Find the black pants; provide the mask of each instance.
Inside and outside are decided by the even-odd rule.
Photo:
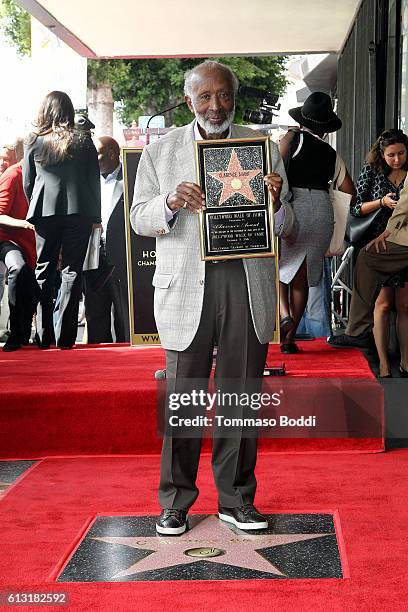
[[[20,343],[28,343],[31,333],[31,325],[37,302],[38,288],[35,279],[34,271],[25,263],[24,253],[21,248],[12,242],[5,241],[0,243],[0,261],[4,262],[7,268],[8,274],[8,295],[10,315],[10,339],[15,342]]]
[[[77,331],[79,301],[81,293],[82,268],[92,227],[91,219],[77,215],[56,215],[35,220],[37,252],[36,278],[40,289],[40,299],[37,309],[37,335],[42,346],[47,346],[55,341],[58,346],[72,346],[75,342]],[[55,280],[59,258],[61,271],[61,284],[53,318],[54,303],[53,305]]]
[[[108,343],[113,341],[111,328],[112,318],[111,314],[113,311],[113,324],[116,342],[130,342],[129,321],[128,290],[126,279],[120,278],[116,271],[104,254],[101,251],[99,269],[84,272],[85,309],[88,337],[88,343],[92,344],[101,343]]]
[[[203,306],[199,328],[191,345],[183,352],[166,350],[166,362],[168,385],[172,393],[183,390],[183,379],[208,379],[211,372],[214,346],[218,345],[215,375],[217,380],[228,379],[237,379],[237,389],[244,388],[246,379],[258,379],[262,377],[269,344],[260,344],[253,326],[248,298],[247,287],[242,260],[206,265],[206,280]],[[212,465],[220,506],[235,507],[254,500],[256,488],[255,469],[257,450],[257,440],[253,437],[243,437],[242,432],[233,437],[213,439]],[[159,495],[160,505],[164,508],[188,509],[197,498],[198,490],[195,484],[201,448],[201,438],[186,438],[165,437],[163,441]]]

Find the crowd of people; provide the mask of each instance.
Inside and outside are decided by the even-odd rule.
[[[56,91],[47,95],[39,111],[35,129],[24,141],[20,137],[0,147],[0,295],[7,276],[10,314],[9,325],[10,333],[2,350],[14,351],[30,341],[32,317],[35,313],[35,341],[41,349],[54,345],[62,349],[74,347],[77,331],[79,298],[84,294],[88,343],[129,341],[128,296],[124,232],[123,181],[119,144],[108,136],[92,140],[89,127],[76,122],[72,102],[65,93]],[[285,167],[279,170],[283,185],[282,200],[290,202],[295,219],[291,232],[280,239],[280,278],[281,352],[298,353],[295,336],[308,302],[309,287],[324,293],[325,256],[333,231],[333,209],[330,203],[329,188],[339,156],[326,140],[326,135],[341,128],[341,119],[334,113],[329,95],[315,91],[302,106],[288,111],[300,127],[292,128],[279,140],[279,151]],[[348,171],[338,189],[352,195],[351,216],[368,219],[366,231],[356,246],[362,249],[384,231],[398,200],[406,178],[408,138],[401,130],[392,129],[384,132],[372,146],[356,183],[356,190]],[[408,288],[404,274],[396,273],[389,282],[385,279],[374,307],[373,330],[381,377],[391,377],[388,349],[391,310],[396,309],[397,329],[403,370],[408,369]],[[97,226],[102,228],[99,269],[82,273],[82,266],[91,233]],[[328,300],[319,317],[330,319]]]
[[[80,294],[84,289],[89,342],[111,342],[111,312],[115,315],[114,328],[117,341],[129,339],[123,212],[123,183],[118,144],[110,137],[91,139],[89,121],[76,125],[73,105],[66,93],[52,91],[41,104],[35,131],[26,138],[23,161],[17,145],[3,148],[0,184],[0,263],[8,274],[10,313],[10,335],[2,350],[15,351],[28,342],[34,310],[37,345],[44,350],[54,344],[61,349],[71,349],[75,342]],[[215,375],[217,383],[232,378],[240,389],[248,379],[262,380],[270,339],[274,336],[277,302],[274,258],[261,257],[216,261],[202,261],[197,215],[205,206],[204,192],[196,182],[194,141],[253,137],[253,130],[233,123],[238,82],[232,70],[216,61],[205,61],[185,74],[185,100],[194,118],[190,124],[172,131],[143,149],[137,173],[129,221],[137,234],[156,238],[156,270],[153,278],[155,319],[165,355],[169,389],[180,392],[186,379],[209,379],[213,364],[213,349],[217,346]],[[295,335],[307,303],[309,287],[316,288],[322,279],[324,258],[333,233],[334,220],[329,191],[340,158],[323,137],[342,127],[327,94],[315,91],[302,106],[289,111],[299,127],[286,133],[278,146],[271,141],[271,171],[263,178],[273,204],[275,227],[281,243],[280,276],[281,352],[298,353]],[[395,300],[401,349],[400,375],[408,375],[407,334],[408,301],[406,287],[385,287],[390,279],[408,267],[408,186],[404,188],[407,166],[407,138],[400,130],[388,130],[374,143],[357,183],[356,191],[347,171],[337,189],[351,195],[351,213],[356,219],[371,216],[356,264],[349,322],[345,334],[328,338],[333,347],[368,346],[373,329],[380,359],[380,374],[388,377],[387,338],[388,313]],[[255,488],[256,439],[238,435],[214,438],[212,465],[219,498],[219,518],[244,530],[267,528],[267,519],[254,507]],[[155,527],[160,534],[178,535],[186,531],[188,511],[198,496],[196,480],[202,440],[165,435],[163,442],[159,494],[162,510]],[[82,273],[89,238],[94,230],[102,230],[99,269]]]

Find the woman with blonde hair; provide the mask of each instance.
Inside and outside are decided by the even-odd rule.
[[[74,127],[74,107],[68,95],[60,91],[53,91],[46,96],[40,107],[35,131],[28,138],[24,156],[23,175],[24,190],[29,201],[28,219],[35,227],[37,256],[36,277],[40,290],[40,299],[37,310],[37,343],[40,348],[47,348],[55,342],[59,348],[72,348],[76,338],[79,299],[81,294],[81,282],[82,268],[93,224],[101,223],[100,178],[97,152],[88,134]],[[53,303],[56,271],[60,261],[61,285],[55,308]]]

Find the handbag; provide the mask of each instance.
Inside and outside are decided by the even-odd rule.
[[[330,244],[325,256],[333,256],[342,255],[345,250],[345,238],[347,222],[349,216],[350,204],[352,197],[350,194],[338,190],[337,186],[342,184],[346,175],[346,168],[344,162],[341,157],[337,154],[335,169],[335,173],[329,192],[333,208],[334,220],[334,229]]]
[[[381,210],[380,208],[372,212],[367,215],[357,217],[353,215],[349,214],[349,216],[346,230],[346,234],[347,238],[351,244],[355,244],[360,242],[363,238],[366,233],[374,220],[377,217]]]

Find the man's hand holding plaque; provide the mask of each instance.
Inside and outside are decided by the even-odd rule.
[[[199,212],[205,207],[205,195],[199,185],[189,182],[183,182],[177,185],[175,192],[169,195],[166,202],[169,209],[176,212],[182,208],[187,209],[191,212]]]
[[[264,181],[267,187],[273,201],[275,213],[279,208],[279,200],[283,182],[282,178],[278,173],[271,172],[264,177]]]

